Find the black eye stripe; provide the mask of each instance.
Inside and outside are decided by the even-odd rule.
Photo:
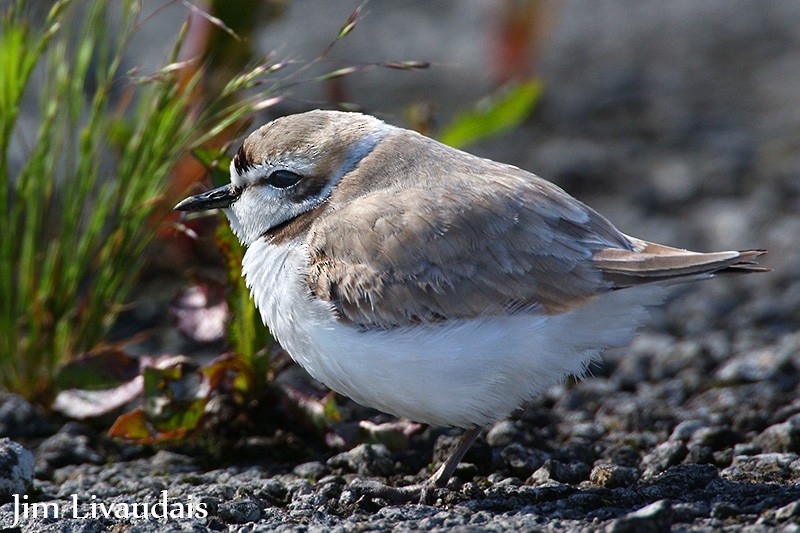
[[[299,174],[286,170],[275,170],[263,182],[278,189],[285,189],[295,185],[303,178]]]
[[[252,162],[248,160],[247,154],[244,148],[244,144],[242,144],[233,159],[234,167],[238,174],[242,175],[253,167]]]

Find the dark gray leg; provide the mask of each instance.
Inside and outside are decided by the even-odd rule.
[[[424,504],[429,503],[432,499],[434,489],[445,487],[460,462],[480,433],[481,428],[477,427],[464,432],[457,446],[439,469],[421,486],[420,503]]]
[[[480,433],[481,428],[473,428],[465,432],[462,436],[457,446],[440,468],[435,472],[426,483],[435,488],[444,488],[460,462]]]
[[[419,485],[396,488],[387,488],[386,494],[381,495],[393,502],[406,502],[418,497],[421,504],[431,503],[433,499],[433,493],[435,489],[445,487],[460,462],[480,433],[481,428],[472,428],[463,434],[458,444],[442,466],[426,481]]]

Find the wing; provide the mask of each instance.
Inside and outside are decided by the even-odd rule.
[[[333,304],[342,319],[367,327],[390,327],[483,315],[505,315],[521,309],[536,308],[548,313],[562,312],[613,286],[593,264],[592,257],[597,251],[608,248],[631,250],[633,245],[603,217],[553,185],[517,168],[497,164],[490,174],[448,176],[448,184],[431,187],[389,187],[353,200],[336,209],[330,209],[312,225],[307,241],[311,258],[308,285],[317,296]]]
[[[595,266],[601,270],[604,278],[612,282],[615,288],[621,288],[655,282],[690,280],[709,276],[714,274],[764,272],[769,270],[758,265],[754,260],[768,252],[764,250],[724,251],[723,252],[703,253],[680,249],[628,237],[634,246],[634,250],[628,250],[611,248],[599,251],[593,258]]]

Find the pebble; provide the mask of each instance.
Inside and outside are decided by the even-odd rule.
[[[714,451],[730,448],[743,440],[743,436],[738,432],[727,426],[712,426],[700,428],[693,433],[689,441],[689,446],[694,445],[702,447],[706,447]]]
[[[681,462],[686,457],[688,450],[685,444],[680,441],[667,441],[655,447],[650,453],[643,457],[640,466],[644,470],[643,477],[646,479],[654,476]]]
[[[800,453],[800,418],[797,414],[786,421],[768,427],[753,440],[753,444],[759,446],[766,452],[776,452],[783,453],[787,452]]]
[[[515,422],[508,420],[503,420],[494,425],[489,431],[486,436],[486,441],[489,446],[495,448],[508,446],[510,443],[519,442],[522,438],[522,433],[516,426]]]
[[[734,503],[726,501],[720,501],[713,504],[710,515],[714,518],[725,520],[724,519],[742,514],[742,510]]]
[[[237,524],[243,524],[257,521],[261,518],[263,505],[256,500],[245,498],[221,503],[217,509],[217,513],[220,518],[230,523]]]
[[[500,452],[500,456],[505,465],[508,467],[512,475],[522,478],[527,478],[534,472],[544,464],[545,460],[544,454],[540,453],[529,453],[523,445],[516,443],[512,443],[507,446]]]
[[[683,421],[676,425],[671,434],[668,440],[675,441],[688,441],[698,430],[709,427],[705,421],[698,419],[692,419]]]
[[[722,470],[720,474],[723,478],[733,481],[746,481],[752,483],[783,483],[798,478],[800,474],[800,457],[794,453],[765,453],[761,454],[734,457],[730,466]]]
[[[45,436],[53,432],[54,428],[42,409],[34,406],[18,394],[0,393],[0,437],[17,438],[29,438]]]
[[[683,498],[690,491],[704,488],[719,477],[718,468],[712,465],[702,464],[680,464],[672,467],[652,479],[642,488],[642,493],[652,498]]]
[[[293,472],[296,476],[316,481],[326,475],[329,471],[328,466],[318,461],[314,461],[310,462],[302,463],[294,467]]]
[[[780,508],[775,511],[775,516],[776,520],[781,521],[786,521],[800,517],[800,500],[789,503],[788,505],[787,505]]]
[[[33,454],[18,443],[8,438],[0,438],[0,503],[10,499],[13,494],[25,494],[33,481],[34,458]]]
[[[710,447],[691,444],[687,448],[687,454],[683,461],[686,463],[695,464],[714,464],[714,452]]]
[[[361,444],[351,450],[339,454],[334,456],[327,461],[327,467],[334,471],[341,470],[347,472],[357,473],[362,476],[386,476],[392,473],[394,465],[390,452],[386,446],[381,444]]]
[[[672,510],[672,503],[668,500],[660,500],[639,509],[611,522],[606,529],[606,533],[633,533],[645,531],[652,532],[667,532],[671,530]]]
[[[744,455],[756,455],[764,452],[761,446],[751,442],[746,443],[740,443],[735,445],[732,450],[733,456]]]
[[[528,480],[528,484],[541,484],[550,481],[556,481],[561,483],[576,484],[588,478],[591,472],[590,466],[585,463],[579,462],[563,463],[557,460],[551,459],[547,459],[541,467],[532,474]]]
[[[690,523],[699,518],[709,517],[710,513],[710,507],[708,503],[704,501],[694,501],[690,502],[677,502],[673,504],[673,522],[679,522]]]
[[[602,463],[594,466],[590,474],[589,478],[592,483],[596,485],[608,488],[613,488],[631,486],[637,482],[640,473],[637,468],[626,467],[608,463]]]
[[[727,383],[757,382],[768,380],[776,376],[784,366],[791,363],[787,354],[779,354],[770,349],[763,349],[741,354],[728,360],[715,372],[714,376],[717,380]]]
[[[59,432],[42,442],[36,450],[36,476],[49,477],[55,469],[68,465],[88,463],[93,464],[101,464],[104,459],[92,448],[89,436],[86,434],[86,430],[78,424],[70,422],[62,427]]]

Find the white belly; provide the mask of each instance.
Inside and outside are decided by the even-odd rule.
[[[309,259],[301,244],[274,246],[260,239],[250,246],[244,257],[243,271],[264,321],[288,353],[315,378],[330,388],[362,404],[395,415],[430,424],[463,427],[483,426],[506,416],[539,393],[570,375],[581,375],[590,361],[598,356],[605,347],[627,343],[638,324],[646,315],[643,304],[656,304],[662,297],[660,287],[614,291],[597,298],[582,308],[560,315],[527,315],[486,317],[380,331],[359,331],[338,322],[330,305],[312,297],[304,281]]]

